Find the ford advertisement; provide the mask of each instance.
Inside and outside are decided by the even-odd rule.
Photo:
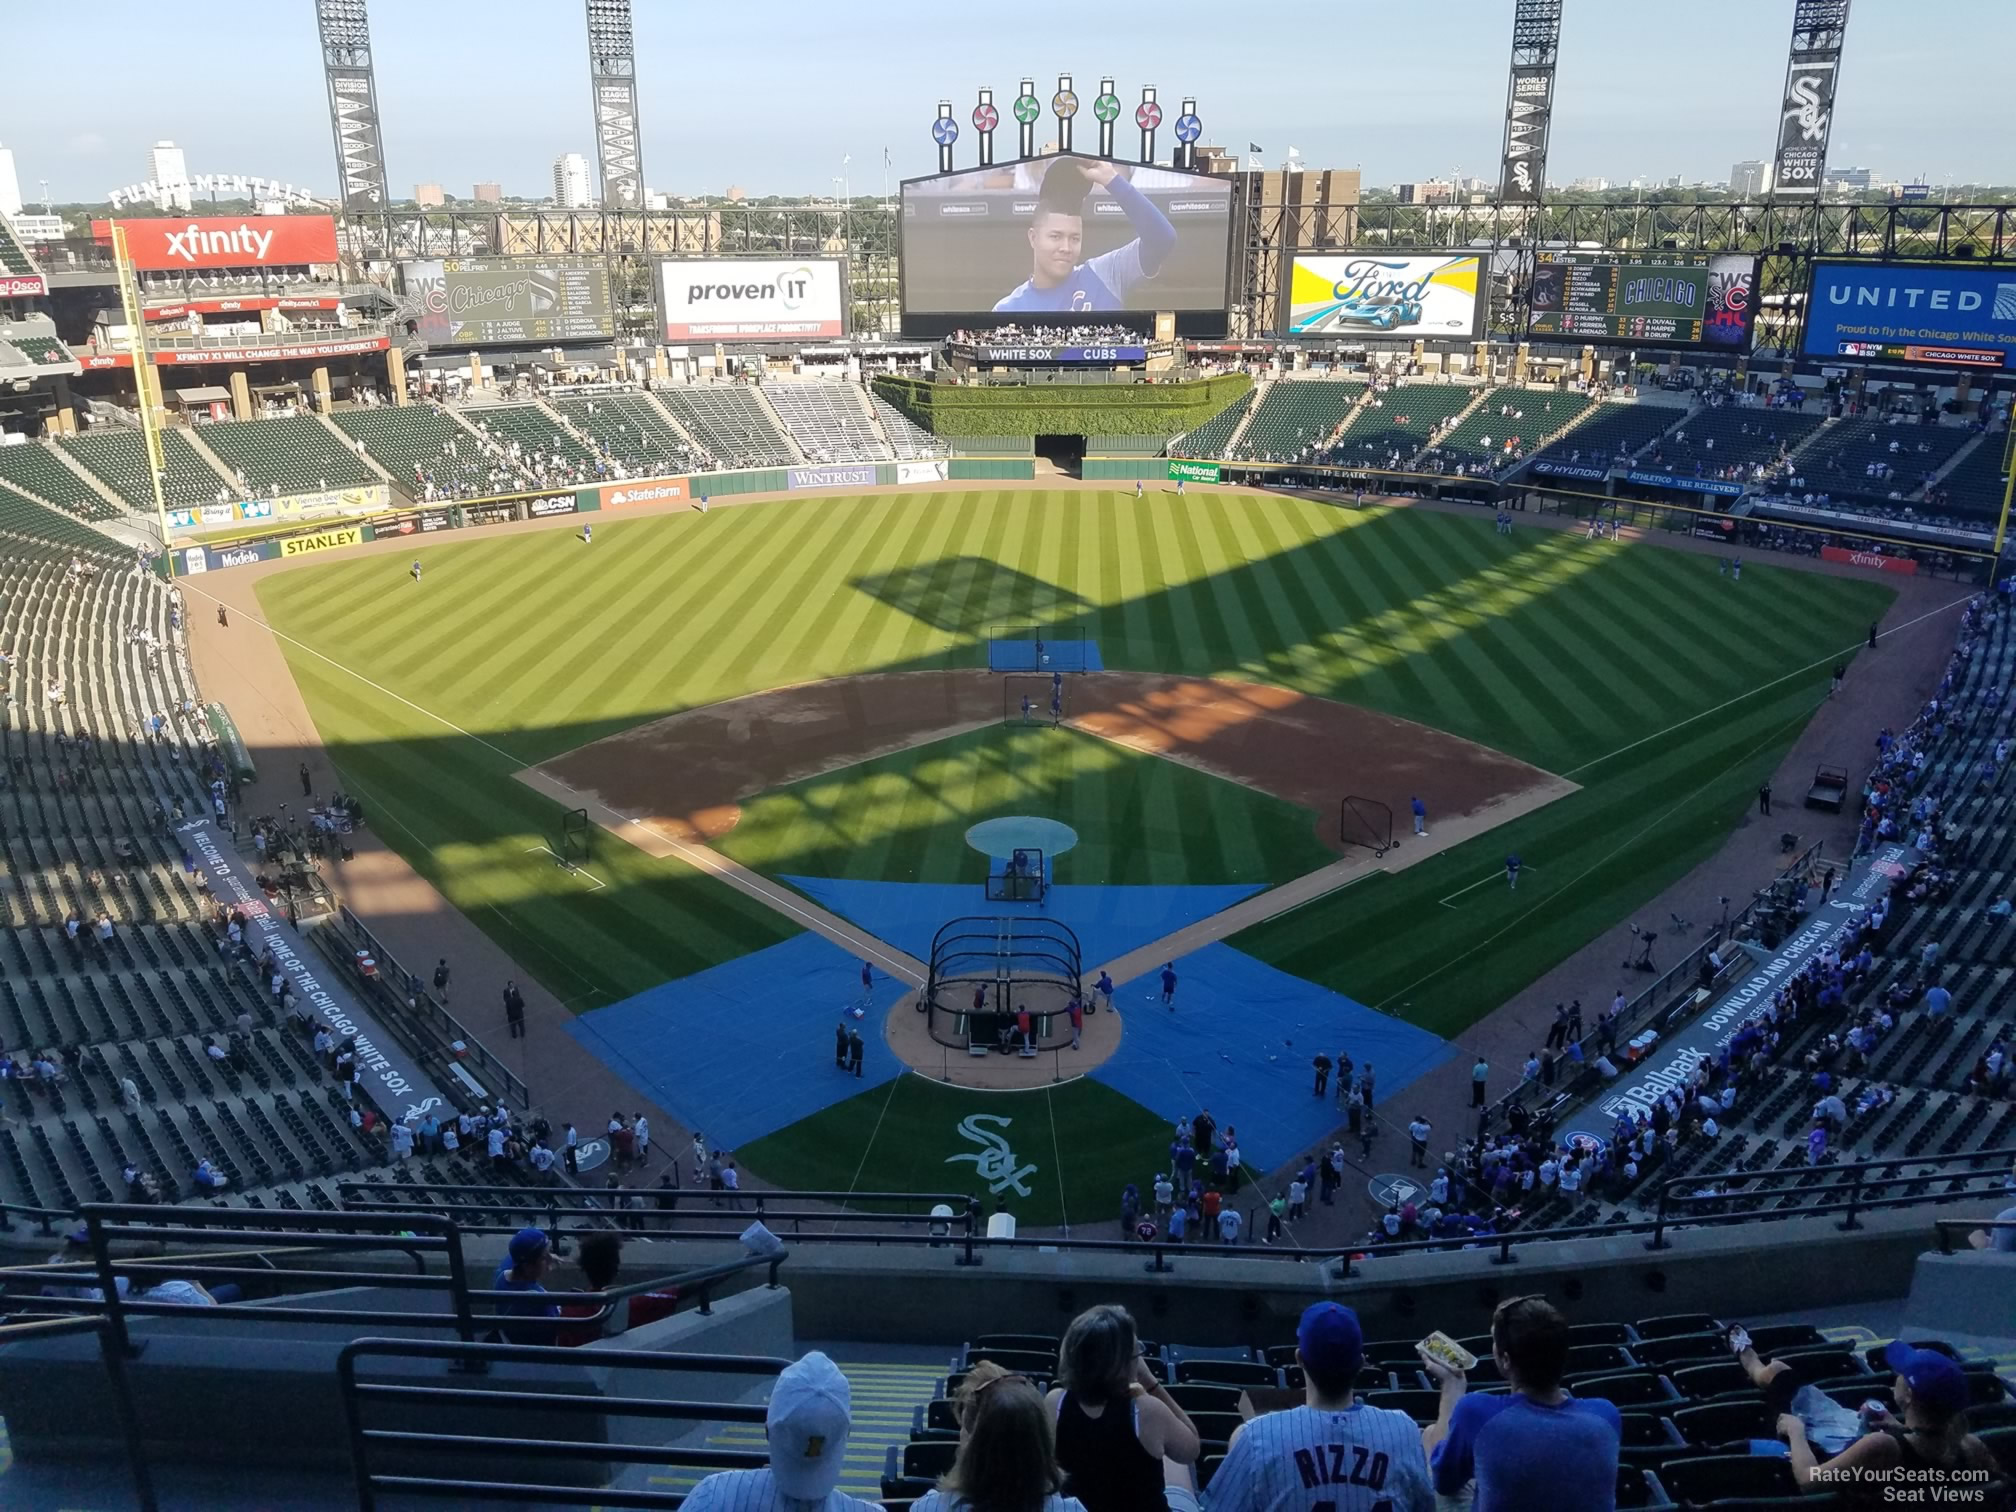
[[[1802,350],[1811,358],[1895,361],[1953,367],[2016,367],[2016,269],[1840,262],[1816,262]]]
[[[1378,252],[1295,256],[1290,281],[1288,334],[1344,338],[1397,336],[1471,337],[1478,327],[1481,260],[1479,254],[1415,255]]]

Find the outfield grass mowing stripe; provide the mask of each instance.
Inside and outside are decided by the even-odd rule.
[[[1558,740],[1570,731],[1538,717],[1543,713],[1543,701],[1531,696],[1539,691],[1538,685],[1520,681],[1498,685],[1506,697],[1522,700],[1516,712],[1493,690],[1491,669],[1481,643],[1498,638],[1501,626],[1479,624],[1473,633],[1452,637],[1446,661],[1452,686],[1471,715],[1473,727],[1510,732],[1540,724],[1553,729]],[[1435,582],[1434,569],[1409,539],[1395,533],[1390,541],[1396,559],[1412,576],[1412,581],[1424,586]],[[1445,606],[1443,614],[1452,618],[1474,617],[1474,611],[1458,603]],[[1472,579],[1497,571],[1495,564],[1472,573]]]

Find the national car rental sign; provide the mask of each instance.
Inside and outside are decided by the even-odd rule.
[[[142,271],[300,266],[335,263],[338,259],[334,220],[328,216],[265,216],[120,219],[134,266]],[[94,219],[91,230],[95,239],[109,243],[111,222]]]

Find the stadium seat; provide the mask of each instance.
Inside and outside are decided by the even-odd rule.
[[[1281,379],[1272,384],[1261,399],[1234,454],[1241,459],[1283,462],[1309,459],[1320,453],[1366,391],[1364,383],[1326,379],[1300,380]]]
[[[1176,1364],[1176,1381],[1186,1383],[1206,1383],[1251,1386],[1279,1387],[1282,1383],[1280,1369],[1253,1361],[1198,1359],[1183,1359]]]
[[[1683,1505],[1713,1504],[1725,1498],[1795,1496],[1799,1493],[1786,1458],[1729,1454],[1677,1459],[1667,1462],[1659,1472],[1659,1479],[1669,1495]]]
[[[1768,1408],[1759,1396],[1747,1401],[1726,1401],[1679,1407],[1670,1412],[1672,1422],[1688,1443],[1705,1447],[1719,1446],[1747,1440],[1769,1438],[1775,1435],[1776,1414]]]

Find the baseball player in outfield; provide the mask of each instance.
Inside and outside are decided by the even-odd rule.
[[[825,1354],[813,1350],[779,1374],[767,1408],[765,1426],[770,1462],[768,1468],[722,1472],[702,1478],[682,1504],[699,1512],[877,1512],[876,1505],[836,1491],[851,1433],[851,1388],[845,1376]]]
[[[1320,1302],[1304,1311],[1297,1331],[1297,1358],[1305,1373],[1305,1405],[1250,1418],[1233,1433],[1226,1456],[1213,1475],[1207,1496],[1210,1512],[1394,1512],[1433,1512],[1435,1502],[1419,1428],[1402,1412],[1365,1405],[1354,1400],[1354,1381],[1364,1362],[1362,1332],[1354,1310],[1333,1302]]]

